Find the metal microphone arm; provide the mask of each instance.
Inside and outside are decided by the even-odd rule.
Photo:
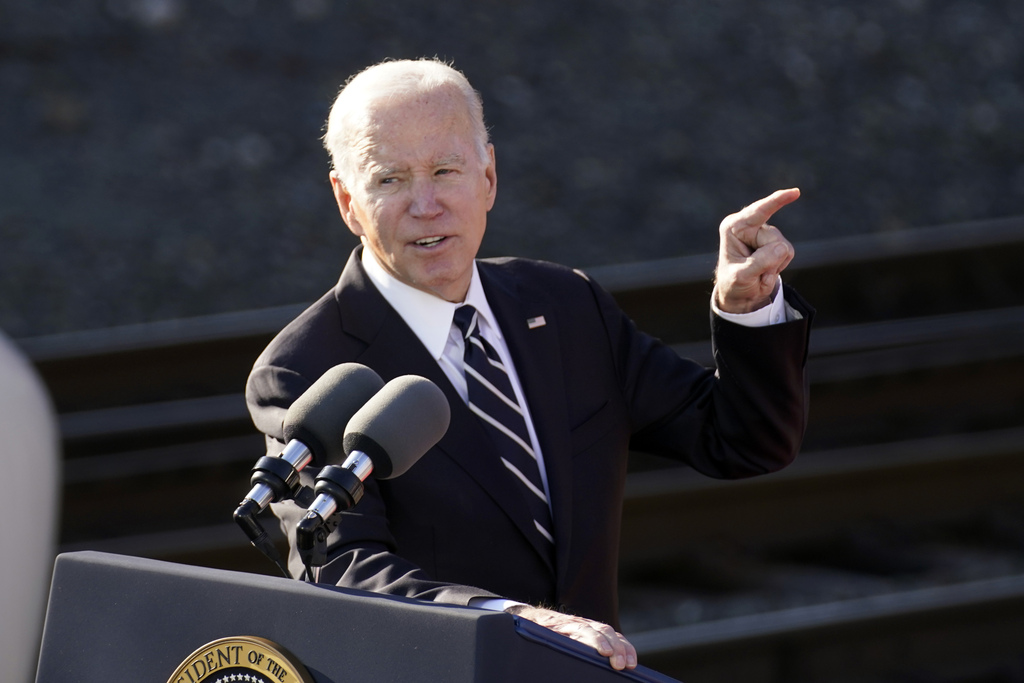
[[[315,581],[314,569],[318,569],[326,563],[326,539],[329,532],[329,522],[338,512],[350,509],[361,500],[364,491],[363,482],[373,472],[373,463],[369,456],[359,451],[353,451],[342,466],[330,466],[323,468],[317,476],[314,491],[317,497],[296,527],[296,545],[310,581]]]

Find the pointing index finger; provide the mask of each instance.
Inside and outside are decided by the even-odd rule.
[[[801,191],[797,188],[776,191],[771,195],[755,202],[746,207],[736,215],[738,222],[747,227],[759,227],[768,221],[774,213],[799,198]]]

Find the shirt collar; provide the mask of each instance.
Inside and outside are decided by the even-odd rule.
[[[481,284],[477,264],[474,260],[470,286],[464,303],[452,303],[399,281],[382,267],[370,249],[363,248],[361,262],[367,275],[385,299],[398,313],[435,359],[441,359],[451,330],[455,310],[465,304],[474,306],[487,325],[500,339],[501,334]]]

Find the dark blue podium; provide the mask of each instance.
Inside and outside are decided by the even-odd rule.
[[[591,649],[509,614],[423,602],[327,586],[316,586],[280,578],[190,566],[95,552],[61,554],[56,561],[40,656],[37,683],[132,681],[167,681],[192,652],[216,640],[249,635],[279,644],[299,660],[315,683],[342,683],[346,681],[416,681],[515,683],[549,681],[593,681],[597,682],[650,681],[669,683],[675,680],[642,667],[630,672],[616,672]],[[180,679],[202,678],[197,668]]]

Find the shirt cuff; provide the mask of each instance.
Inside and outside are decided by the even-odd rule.
[[[778,276],[775,296],[770,304],[752,312],[739,314],[725,312],[719,309],[713,295],[711,301],[712,311],[723,319],[747,327],[763,327],[788,321],[787,308],[784,298],[781,276]]]
[[[524,605],[524,603],[506,599],[498,598],[488,598],[478,597],[470,599],[469,606],[492,611],[503,611],[509,607],[519,605]]]

